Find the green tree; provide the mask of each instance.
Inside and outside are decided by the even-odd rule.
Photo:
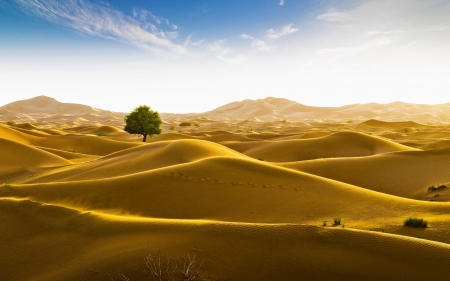
[[[142,105],[136,108],[128,115],[126,115],[124,119],[126,124],[124,130],[131,134],[138,134],[143,136],[143,142],[146,142],[147,135],[151,135],[150,136],[161,133],[161,129],[160,127],[162,122],[158,112],[151,110],[150,106]]]

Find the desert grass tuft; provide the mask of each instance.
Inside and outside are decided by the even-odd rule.
[[[340,225],[341,223],[341,218],[335,218],[333,219],[334,225]]]
[[[424,218],[417,218],[409,217],[411,218],[407,218],[404,222],[404,226],[406,226],[418,228],[425,228],[428,226],[428,222],[424,220],[422,219]]]
[[[435,185],[428,187],[428,191],[430,192],[445,188],[447,188],[447,186],[443,184],[437,184],[439,185]]]
[[[99,136],[109,136],[111,135],[105,132],[97,132],[96,135]]]

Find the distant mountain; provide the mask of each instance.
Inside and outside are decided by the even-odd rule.
[[[108,111],[94,108],[89,106],[78,104],[68,103],[64,103],[60,102],[53,98],[42,95],[29,99],[16,101],[6,105],[0,107],[0,113],[5,110],[12,114],[18,114],[16,113],[25,114],[41,113],[50,114],[75,114],[79,115],[93,113],[97,113],[95,114],[110,112]]]
[[[20,123],[40,123],[40,125],[59,123],[63,123],[75,126],[89,124],[96,124],[122,126],[123,122],[124,113],[118,113],[91,107],[86,105],[70,103],[62,103],[53,98],[41,95],[30,99],[16,101],[0,107],[0,121],[14,121]]]
[[[364,121],[370,119],[375,119],[387,121],[412,121],[424,123],[429,122],[450,121],[450,103],[434,105],[412,104],[400,102],[395,102],[387,104],[370,103],[368,104],[355,104],[338,107],[317,107],[304,105],[291,100],[280,98],[269,97],[264,99],[250,100],[245,100],[224,105],[208,112],[197,114],[190,114],[188,115],[216,119],[240,119],[270,121],[284,120],[297,121],[321,121],[354,120]]]
[[[201,118],[216,120],[242,120],[265,121],[278,121],[282,120],[311,122],[358,121],[374,120],[393,121],[412,121],[421,123],[450,121],[450,103],[434,105],[413,104],[401,102],[395,102],[387,104],[370,103],[366,104],[355,104],[338,107],[317,107],[304,105],[291,100],[280,98],[268,97],[264,99],[238,101],[227,104],[210,111],[202,113],[183,114],[161,113],[162,119],[166,121]],[[39,96],[31,99],[17,101],[0,107],[0,121],[15,120],[19,122],[42,122],[46,123],[59,122],[75,125],[96,123],[106,125],[123,126],[124,113],[113,112],[79,104],[63,103],[46,96]]]

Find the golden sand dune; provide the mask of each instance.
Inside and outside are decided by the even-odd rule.
[[[71,152],[60,150],[43,147],[36,147],[42,150],[46,151],[59,156],[68,160],[75,163],[80,163],[94,160],[99,158],[99,156],[96,156],[85,154]]]
[[[128,148],[140,146],[140,143],[133,143],[117,141],[95,136],[87,136],[79,134],[53,135],[43,136],[39,137],[21,132],[0,125],[0,137],[24,144],[28,144],[36,146],[60,150],[85,154],[102,156],[116,152]]]
[[[223,156],[234,157],[247,157],[221,145],[210,142],[199,140],[180,140],[174,141],[158,142],[151,144],[132,148],[103,157],[95,161],[91,161],[82,165],[68,167],[46,173],[37,178],[29,179],[25,182],[31,183],[38,182],[72,181],[91,180],[130,175],[164,167],[187,163],[213,157]]]
[[[34,141],[39,140],[40,138],[31,134],[27,134],[14,129],[10,127],[0,125],[0,137],[6,139],[10,140],[24,144],[30,144]]]
[[[448,163],[450,163],[450,149],[443,150],[417,151],[396,152],[383,154],[367,157],[324,159],[319,159],[307,161],[286,163],[279,165],[281,166],[305,172],[340,181],[388,194],[409,198],[424,200],[426,199],[436,201],[450,201],[450,197],[441,195],[447,194],[447,190],[441,190],[438,192],[428,192],[428,187],[435,185],[442,184],[450,182],[450,174],[448,171]]]
[[[18,185],[13,184],[0,188],[0,196],[25,199],[62,206],[83,211],[95,211],[110,214],[169,219],[209,220],[235,222],[260,223],[297,223],[321,225],[324,220],[330,221],[335,217],[340,217],[346,227],[368,230],[373,229],[383,229],[387,232],[419,236],[433,240],[450,242],[450,237],[444,235],[450,225],[450,205],[446,203],[418,201],[380,193],[313,175],[277,167],[260,161],[236,157],[213,157],[202,160],[120,177],[97,180]],[[402,225],[404,218],[410,216],[425,216],[433,227],[424,232],[420,230],[410,233]],[[73,177],[78,171],[74,170]]]
[[[30,135],[40,137],[45,137],[49,135],[49,134],[40,130],[34,129],[25,129],[18,127],[13,127],[10,129],[15,129],[13,130],[17,131]]]
[[[380,233],[338,228],[326,228],[304,225],[280,224],[250,224],[201,221],[157,220],[146,218],[117,217],[90,213],[23,200],[1,199],[0,204],[0,214],[3,226],[0,231],[0,241],[9,240],[3,247],[0,262],[3,266],[1,274],[3,280],[120,280],[119,273],[133,280],[147,280],[142,270],[143,260],[149,249],[181,259],[189,254],[195,254],[194,246],[203,261],[203,267],[209,276],[241,280],[445,280],[449,264],[450,245],[425,240]],[[21,235],[10,236],[10,230]]]
[[[237,142],[233,143],[229,142],[225,144],[228,147],[254,158],[261,158],[266,161],[277,162],[289,162],[298,161],[321,158],[367,156],[381,153],[397,151],[414,151],[415,149],[389,141],[384,139],[355,132],[339,132],[334,134],[320,138],[296,140],[289,140],[272,142],[268,141],[252,142],[244,142],[246,143]]]
[[[144,144],[141,137],[123,132],[123,115],[80,105],[62,104],[45,96],[0,107],[0,120],[23,123],[9,126],[0,125],[0,208],[0,280],[26,281],[31,280],[153,280],[144,271],[147,251],[161,251],[162,257],[172,256],[180,262],[188,255],[198,254],[203,277],[212,280],[446,280],[450,263],[450,180],[447,169],[450,158],[450,149],[438,150],[450,142],[450,127],[442,122],[428,126],[419,123],[442,121],[449,105],[427,106],[400,103],[352,105],[335,108],[320,108],[305,106],[289,100],[272,98],[233,103],[203,114],[163,114],[163,134],[149,138]],[[423,228],[408,227],[403,224],[407,217],[424,218],[429,224]]]
[[[0,176],[4,176],[9,174],[26,171],[31,169],[69,165],[73,164],[73,163],[63,158],[39,149],[9,140],[0,138],[0,158],[2,161],[0,172]]]

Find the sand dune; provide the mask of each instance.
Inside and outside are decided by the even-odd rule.
[[[429,106],[400,103],[351,105],[335,108],[321,108],[306,106],[284,99],[271,98],[236,102],[202,114],[163,114],[163,134],[154,136],[143,143],[141,137],[123,132],[123,114],[97,109],[88,106],[60,103],[45,96],[0,107],[0,120],[10,125],[0,125],[0,218],[2,225],[0,232],[0,280],[152,280],[145,272],[144,255],[160,250],[164,260],[168,255],[180,261],[188,255],[198,254],[203,265],[200,273],[212,280],[446,280],[450,264],[450,179],[447,167],[450,162],[450,149],[444,149],[450,140],[450,126],[443,123],[426,124],[440,120],[450,104]],[[409,217],[423,218],[429,222],[426,228],[405,227],[402,222]],[[438,184],[447,186],[428,192],[428,187]],[[334,218],[340,218],[341,224],[333,224]],[[192,126],[179,126],[186,121]]]
[[[397,152],[377,155],[369,157],[321,159],[307,161],[286,163],[279,166],[281,166],[313,174],[385,193],[403,197],[424,200],[426,199],[436,201],[450,201],[447,190],[441,190],[438,192],[428,192],[428,187],[439,184],[450,183],[450,174],[448,173],[447,164],[450,163],[450,149],[443,150],[421,151],[415,151]]]
[[[128,149],[120,152],[114,153],[83,165],[63,169],[50,172],[39,177],[27,180],[27,183],[40,182],[71,181],[90,180],[130,175],[164,167],[187,163],[213,157],[223,156],[236,157],[247,157],[230,149],[214,143],[198,140],[180,140],[169,142],[158,142],[151,144]]]
[[[447,257],[450,252],[449,245],[425,240],[380,233],[287,224],[248,224],[199,221],[175,221],[144,219],[132,219],[79,212],[75,210],[28,201],[1,199],[0,204],[0,217],[4,226],[0,231],[0,239],[10,241],[2,249],[4,254],[0,256],[0,262],[3,266],[2,277],[7,280],[29,280],[30,276],[41,280],[120,280],[118,274],[122,273],[134,280],[144,280],[141,269],[143,256],[147,253],[147,247],[180,257],[193,253],[193,244],[204,260],[204,269],[210,276],[240,280],[359,280],[425,280],[431,279],[444,280],[449,263]],[[26,255],[16,247],[27,240]],[[24,234],[12,237],[5,229],[12,229]],[[56,264],[62,265],[50,270],[46,265]],[[80,247],[91,250],[79,252]],[[40,260],[36,260],[36,256],[43,256]]]
[[[277,162],[288,162],[322,158],[366,156],[382,153],[397,151],[414,151],[415,149],[405,146],[383,139],[355,132],[340,132],[331,135],[319,138],[295,140],[288,140],[273,142],[268,141],[254,142],[247,142],[243,143],[239,142],[228,142],[224,144],[228,147],[254,158],[261,158],[266,161]]]
[[[74,164],[73,163],[63,158],[39,149],[35,148],[5,139],[0,138],[0,159],[2,159],[2,163],[0,171],[0,177],[10,174],[26,171],[37,168],[61,166]]]

